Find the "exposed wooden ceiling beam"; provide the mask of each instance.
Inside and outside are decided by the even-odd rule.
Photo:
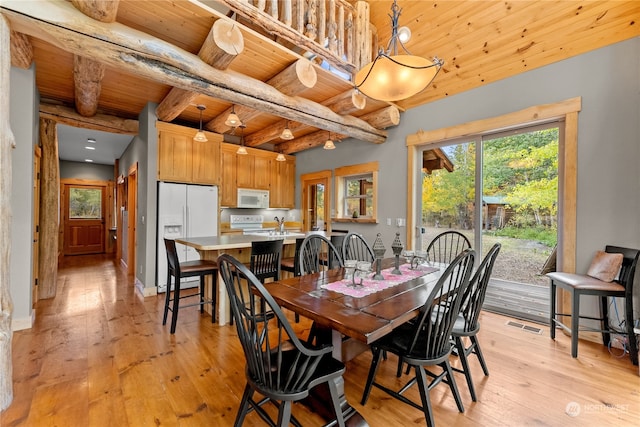
[[[27,35],[10,30],[10,37],[11,65],[24,69],[28,69],[33,61],[33,49]]]
[[[317,74],[313,64],[308,59],[300,59],[290,65],[265,83],[282,93],[289,96],[294,96],[302,92],[307,89],[314,87],[317,81]],[[253,108],[246,106],[238,106],[237,108],[231,107],[206,124],[206,128],[211,131],[219,133],[226,133],[232,128],[224,123],[232,110],[236,113],[244,124],[262,113]]]
[[[344,135],[333,134],[326,131],[323,130],[308,134],[296,139],[282,143],[277,145],[277,151],[286,154],[290,154],[316,147],[322,145],[330,138],[335,142],[338,142],[344,138]]]
[[[82,55],[147,78],[238,104],[250,106],[268,113],[369,142],[380,143],[386,139],[386,132],[376,129],[364,121],[352,116],[340,116],[328,108],[307,99],[286,96],[263,82],[229,70],[221,71],[211,67],[196,56],[161,40],[118,23],[105,24],[89,19],[65,2],[24,2],[2,1],[0,5],[3,13],[10,21],[13,28],[29,35],[45,39],[65,50]]]
[[[74,58],[74,81],[75,103],[76,109],[82,116],[91,117],[97,113],[102,81],[105,71],[105,66],[100,62],[77,55]],[[119,0],[70,0],[74,7],[87,16],[96,20],[107,23],[116,21],[117,11]]]
[[[203,61],[215,68],[221,70],[227,69],[232,62],[244,49],[244,41],[242,33],[237,25],[233,21],[224,19],[218,19],[214,23],[198,54]],[[173,87],[169,93],[159,104],[156,110],[156,114],[159,120],[169,122],[174,119],[191,104],[192,101],[199,96],[198,92],[191,91]]]
[[[278,139],[287,125],[294,134],[301,131],[308,130],[310,126],[300,123],[290,122],[286,120],[282,120],[257,132],[255,132],[245,138],[245,145],[251,147],[255,147],[272,141]],[[323,102],[322,104],[333,111],[338,114],[344,115],[364,109],[366,105],[366,97],[357,91],[350,90],[339,94]]]
[[[58,105],[40,104],[39,111],[42,118],[54,120],[58,123],[71,126],[96,130],[113,133],[134,135],[138,133],[139,126],[137,120],[124,119],[106,114],[96,114],[91,117],[86,117],[81,115],[74,110],[70,108]]]

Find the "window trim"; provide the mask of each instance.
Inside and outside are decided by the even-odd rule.
[[[420,183],[418,182],[419,152],[426,146],[444,141],[482,133],[504,130],[515,127],[521,127],[527,124],[531,125],[556,119],[564,122],[564,146],[559,149],[559,173],[558,248],[558,267],[567,272],[575,272],[577,232],[577,209],[576,205],[577,185],[577,152],[578,114],[581,109],[581,97],[575,97],[558,103],[539,105],[503,115],[430,131],[420,131],[406,137],[408,174],[407,175],[407,247],[412,247],[415,237],[413,233],[414,228],[417,202],[415,190]]]
[[[379,165],[378,161],[340,167],[334,170],[335,184],[335,216],[330,219],[334,222],[374,223],[378,223],[377,214],[378,175]],[[366,176],[371,174],[373,183],[372,206],[372,215],[369,217],[363,217],[353,218],[350,213],[345,212],[344,202],[345,198],[345,182],[347,178],[362,176]]]

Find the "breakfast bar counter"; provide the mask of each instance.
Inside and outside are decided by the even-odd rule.
[[[283,235],[276,234],[274,235],[229,235],[183,238],[175,239],[176,243],[188,246],[195,249],[199,252],[201,259],[216,261],[219,256],[224,253],[232,256],[243,262],[248,264],[250,260],[252,241],[265,241],[277,239],[283,239],[283,257],[294,256],[296,239],[305,236],[301,233],[287,233]],[[224,285],[220,276],[218,276],[218,284],[217,288],[218,296],[218,321],[221,326],[230,322],[230,317],[228,299]],[[210,279],[207,279],[206,286],[206,294],[210,297],[212,292]],[[210,310],[209,305],[205,309]]]

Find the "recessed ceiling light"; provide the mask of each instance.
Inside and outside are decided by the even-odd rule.
[[[91,146],[85,146],[85,149],[90,150],[95,150],[95,147]]]
[[[90,159],[85,159],[85,162],[90,162],[90,163],[94,161]]]
[[[94,138],[88,138],[87,141],[89,143],[96,143],[96,139]]]

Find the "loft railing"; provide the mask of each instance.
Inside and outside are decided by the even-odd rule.
[[[219,0],[232,10],[257,24],[273,34],[283,38],[326,61],[332,66],[347,73],[351,74],[371,60],[371,27],[369,23],[369,7],[365,1],[357,1],[355,7],[344,0]]]

